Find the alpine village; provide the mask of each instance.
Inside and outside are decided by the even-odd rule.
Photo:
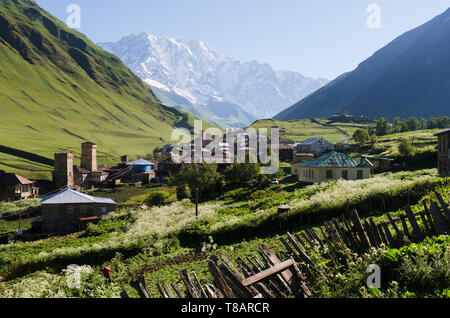
[[[0,297],[11,298],[330,298],[450,298],[450,72],[450,9],[388,44],[350,73],[309,92],[303,99],[269,119],[255,118],[249,122],[219,124],[216,116],[171,105],[119,55],[92,41],[29,0],[1,0],[0,5]],[[194,137],[183,145],[194,150],[198,137],[203,160],[177,160],[179,141],[170,138],[176,128],[190,132]],[[213,150],[211,129],[222,132],[244,130],[244,142],[224,138]],[[268,174],[261,171],[271,165],[260,156],[276,151],[277,169]],[[379,266],[383,280],[367,285],[370,264]],[[256,153],[256,160],[239,163],[234,160],[239,151]],[[381,83],[387,78],[394,83],[390,94]],[[262,135],[267,142],[254,144],[251,139]],[[194,123],[201,118],[203,127],[195,131]],[[213,157],[224,159],[217,163],[207,159]],[[75,272],[79,282],[70,285]]]

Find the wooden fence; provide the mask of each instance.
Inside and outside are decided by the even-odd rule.
[[[234,266],[226,256],[210,256],[208,262],[208,269],[213,278],[214,284],[201,284],[195,272],[189,274],[186,269],[179,272],[186,291],[182,292],[176,283],[157,285],[158,298],[277,298],[291,296],[302,298],[309,298],[311,294],[306,284],[308,275],[323,275],[308,254],[317,245],[322,247],[326,257],[332,260],[331,264],[335,265],[339,264],[339,255],[343,248],[348,248],[359,253],[368,251],[371,247],[377,247],[383,244],[390,247],[398,248],[410,242],[421,242],[428,236],[434,236],[444,234],[450,234],[450,210],[440,194],[436,193],[437,202],[432,201],[429,207],[424,203],[424,210],[414,213],[409,206],[405,207],[405,214],[394,219],[388,212],[388,221],[376,224],[372,218],[361,221],[357,211],[353,210],[347,218],[341,217],[326,222],[316,230],[312,228],[303,231],[298,234],[287,233],[287,238],[279,238],[291,257],[284,260],[265,245],[261,245],[259,250],[245,260],[239,257],[235,261],[239,269]],[[136,290],[141,298],[151,298],[145,278],[141,275],[131,282],[131,286]],[[422,229],[417,222],[417,218],[421,219],[423,226]],[[123,290],[121,297],[128,297],[127,293]]]

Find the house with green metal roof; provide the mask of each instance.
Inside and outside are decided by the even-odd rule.
[[[370,178],[371,172],[371,166],[356,160],[346,155],[336,151],[333,151],[314,160],[301,163],[297,168],[297,172],[299,181],[307,183],[318,183],[341,179],[348,180],[354,180]]]

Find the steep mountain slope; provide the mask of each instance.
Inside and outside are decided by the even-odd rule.
[[[78,149],[81,142],[89,140],[99,143],[99,150],[109,157],[124,154],[134,155],[151,153],[155,146],[161,145],[170,141],[172,129],[176,126],[191,128],[193,118],[181,111],[162,105],[147,85],[130,71],[118,58],[98,47],[81,34],[71,29],[29,0],[1,0],[0,5],[0,145],[26,151],[52,159],[54,151]],[[15,159],[0,153],[0,169],[10,170]]]
[[[371,117],[385,117],[391,119],[396,116],[405,117],[411,116],[450,115],[450,109],[450,9],[429,22],[400,36],[357,67],[354,71],[344,74],[324,87],[274,117],[279,120],[288,120],[318,116],[328,116],[339,111],[343,106],[353,115],[365,115]]]
[[[113,43],[98,43],[104,49],[116,55],[140,77],[155,89],[155,94],[163,100],[171,101],[171,106],[179,105],[210,112],[216,121],[236,122],[245,126],[257,119],[271,117],[286,107],[324,85],[328,81],[323,79],[309,79],[298,73],[273,70],[271,66],[254,61],[242,63],[228,56],[222,55],[216,52],[206,43],[199,41],[187,41],[169,38],[161,38],[145,33],[137,35],[131,35]],[[219,108],[217,103],[222,103]]]

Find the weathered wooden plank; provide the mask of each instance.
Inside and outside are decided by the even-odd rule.
[[[298,290],[302,298],[309,298],[311,297],[311,293],[304,280],[302,277],[303,276],[296,263],[293,264],[294,282],[294,286],[295,290]]]
[[[162,287],[163,287],[164,291],[165,291],[167,296],[169,297],[167,298],[175,298],[175,297],[172,292],[170,288],[167,284],[168,283],[164,283]]]
[[[263,282],[257,282],[259,283],[255,284],[255,288],[264,296],[268,298],[277,298],[277,296],[275,292],[268,286]],[[238,263],[243,271],[245,278],[247,278],[256,274],[244,261],[242,258],[238,257],[237,259],[236,257],[237,264]],[[266,281],[270,283],[270,282],[271,281],[267,280]]]
[[[237,280],[240,282],[245,279],[244,275],[235,268],[235,267],[225,255],[221,254],[221,257],[223,261],[232,271]],[[256,295],[258,292],[255,288],[251,287],[250,288],[250,292],[254,295]]]
[[[294,247],[297,251],[302,259],[308,264],[315,266],[314,262],[311,259],[303,250],[295,239],[292,235],[291,233],[287,232],[287,236],[289,240]]]
[[[235,298],[232,292],[229,287],[226,283],[225,280],[222,275],[219,271],[217,267],[215,262],[211,259],[208,263],[208,267],[210,272],[213,277],[215,284],[216,287],[225,298]]]
[[[397,243],[394,238],[393,238],[391,233],[389,229],[387,224],[385,223],[382,224],[385,233],[389,242],[389,246],[392,247],[398,247],[397,244]]]
[[[387,213],[388,218],[390,223],[394,229],[397,235],[396,245],[398,248],[402,246],[402,235],[398,227],[390,214],[391,213]]]
[[[141,298],[151,298],[148,289],[145,279],[146,278],[142,275],[136,279],[131,281],[130,284],[138,293]]]
[[[277,264],[281,263],[281,261],[265,244],[261,244],[263,245],[260,245],[260,250],[265,257],[268,261],[271,266],[277,265]],[[289,294],[292,294],[292,290],[290,286],[291,286],[292,274],[289,270],[285,270],[279,274],[276,274],[276,275],[285,288]]]
[[[436,202],[432,201],[431,200],[431,204],[430,211],[432,215],[435,225],[436,230],[438,235],[444,234],[448,234],[449,233],[449,229],[444,219]]]
[[[378,232],[375,233],[374,229],[373,228],[369,222],[367,220],[363,220],[362,222],[368,238],[372,246],[379,246],[381,242],[381,239],[378,238]]]
[[[352,210],[351,214],[353,222],[357,231],[361,241],[363,244],[365,248],[369,249],[371,246],[369,240],[366,235],[360,219],[357,211],[356,210]]]
[[[194,280],[197,285],[197,290],[199,290],[201,294],[201,298],[208,298],[208,297],[201,284],[195,272],[193,271],[192,273],[194,277]]]
[[[450,224],[450,210],[448,209],[448,205],[443,199],[440,193],[436,192],[435,193],[435,194],[437,198],[440,203],[441,207],[445,213],[445,214],[447,218],[447,220]]]
[[[175,291],[179,298],[184,298],[184,294],[181,291],[176,283],[172,283],[171,285],[172,287]]]
[[[412,211],[410,206],[406,206],[405,209],[406,214],[411,225],[413,229],[414,235],[416,239],[418,242],[422,242],[424,240],[424,236],[420,229],[420,228]]]
[[[293,250],[293,249],[286,241],[283,237],[279,237],[280,242],[283,244],[288,252],[289,253],[293,256],[295,261],[299,262],[303,261],[302,260],[297,252]]]
[[[191,298],[201,298],[201,293],[197,288],[191,279],[186,269],[184,269],[179,272],[183,282],[188,292],[188,294],[190,297]]]
[[[217,294],[214,291],[210,285],[211,284],[206,284],[205,287],[205,291],[207,294],[209,299],[210,298],[218,298]]]
[[[273,275],[284,271],[293,265],[296,262],[292,259],[286,261],[273,266],[246,279],[242,281],[243,286],[248,286],[252,284],[256,283],[268,277]]]
[[[425,215],[432,232],[432,235],[437,235],[437,233],[432,217],[430,212],[426,204],[426,202],[423,202],[423,204],[425,211]]]
[[[253,298],[254,294],[243,285],[241,280],[226,266],[223,264],[219,264],[218,268],[225,279],[227,283],[228,286],[230,286],[232,291],[240,297],[243,298]]]
[[[123,290],[120,294],[121,298],[130,298],[127,292],[125,291],[127,290]]]
[[[296,237],[297,243],[298,241],[304,250],[309,250],[309,249],[306,245],[302,240],[300,236],[296,234],[294,234],[295,239]]]
[[[377,237],[377,240],[381,240],[382,241],[378,244],[380,245],[383,243],[387,245],[388,243],[388,241],[384,233],[383,229],[376,224],[375,223],[371,217],[370,220],[369,220],[376,237]]]
[[[427,234],[429,235],[433,235],[432,232],[432,231],[424,214],[420,214],[420,215],[422,222],[423,223]]]
[[[400,217],[402,224],[403,231],[404,235],[408,238],[410,238],[410,236],[407,224],[406,222],[406,218],[404,217]]]

